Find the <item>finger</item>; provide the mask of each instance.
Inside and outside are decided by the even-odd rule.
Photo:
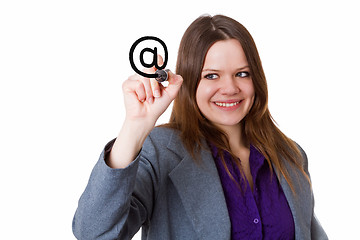
[[[160,67],[162,67],[164,63],[162,56],[158,54],[157,57],[157,65]],[[157,70],[156,68],[155,70]]]
[[[146,91],[147,99],[150,103],[151,102],[154,100],[153,97],[157,97],[156,98],[161,96],[161,92],[159,84],[154,78],[147,78],[145,83],[144,81],[144,83]],[[154,74],[156,69],[154,65],[152,68],[149,68],[143,69],[143,72],[150,74]]]
[[[163,69],[161,67],[163,66],[164,62],[162,56],[158,54],[156,60],[157,58],[157,64],[154,64],[152,67],[148,68],[144,68],[143,71],[145,73],[152,74],[156,72],[156,70],[159,70],[156,67],[156,65],[160,67],[159,68]]]
[[[177,75],[173,73],[170,70],[168,73],[169,79],[168,77],[169,85],[170,86],[177,86],[177,87],[181,86],[181,85],[183,81],[183,79],[181,75]]]
[[[166,89],[167,93],[172,97],[170,98],[175,98],[183,82],[183,80],[182,76],[178,75],[175,74],[170,71],[168,72],[169,76],[169,84]]]
[[[122,84],[122,88],[124,93],[126,94],[135,95],[135,96],[140,102],[144,102],[146,98],[146,95],[144,86],[142,82],[138,80],[136,81],[133,80],[135,79],[130,77],[129,79]]]
[[[144,102],[147,98],[146,93],[146,89],[143,82],[143,77],[138,74],[134,74],[128,78],[128,82],[129,81],[131,82],[127,84],[131,87],[131,90],[129,91],[134,91],[139,101]]]
[[[141,82],[138,82],[137,85],[135,92],[139,101],[142,102],[144,102],[146,99],[146,94],[144,86]]]
[[[156,80],[152,78],[151,80],[150,78],[151,88],[152,86],[153,96],[156,98],[161,97],[161,91],[160,84]]]
[[[182,76],[178,75],[175,74],[170,71],[168,72],[169,76],[169,80],[168,78],[169,84],[169,85],[163,90],[167,92],[172,99],[176,96],[183,82],[183,80]]]
[[[141,80],[142,83],[144,87],[146,96],[146,101],[148,101],[150,103],[154,102],[153,101],[153,93],[149,78],[142,77]]]
[[[154,97],[161,97],[161,84],[159,84],[159,82],[154,79],[149,80],[151,81],[151,85],[153,90],[153,93]],[[162,67],[164,63],[162,56],[158,54],[157,57],[157,65],[160,67]],[[156,67],[155,70],[157,70]]]
[[[135,75],[131,75],[128,79],[128,80],[135,81],[139,80],[140,76],[139,74],[133,74]]]
[[[146,99],[147,101],[152,103],[154,99],[152,98],[155,97],[157,98],[161,96],[161,87],[160,85],[155,79],[151,78],[152,79],[146,78],[142,78],[142,81],[144,85],[146,94]],[[143,72],[146,73],[150,74],[154,74],[156,70],[157,70],[155,66],[152,67],[143,69]],[[157,65],[160,67],[162,67],[164,63],[163,59],[161,55],[157,55]]]

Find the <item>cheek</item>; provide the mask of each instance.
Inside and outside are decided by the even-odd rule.
[[[252,81],[250,82],[249,82],[248,86],[247,84],[245,91],[246,89],[246,93],[248,97],[253,99],[255,96],[255,91],[254,86]]]
[[[212,85],[207,84],[202,81],[200,81],[200,82],[197,89],[196,94],[196,101],[199,107],[199,103],[204,103],[202,104],[209,102],[214,93],[214,91],[213,87],[210,86]]]
[[[255,97],[255,92],[253,88],[252,90],[249,94],[249,95],[251,99],[251,104],[253,104]]]
[[[196,98],[196,102],[199,107],[199,102],[201,98],[201,92],[200,83],[196,91],[196,96],[195,96]]]
[[[252,81],[248,84],[249,85],[244,86],[243,90],[246,95],[247,98],[250,99],[250,107],[249,105],[250,109],[252,105],[253,105],[255,97],[255,91]]]

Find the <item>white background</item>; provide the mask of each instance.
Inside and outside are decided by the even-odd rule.
[[[354,1],[223,1],[143,1],[80,1],[76,0],[50,1],[27,1],[5,0],[0,2],[0,104],[1,109],[0,142],[1,239],[74,239],[71,230],[72,218],[77,206],[77,202],[87,183],[89,175],[104,145],[118,134],[124,115],[121,88],[122,82],[133,73],[128,60],[129,49],[135,40],[146,35],[157,36],[166,42],[169,52],[169,68],[174,70],[180,38],[190,23],[203,13],[228,15],[245,25],[254,38],[261,56],[269,87],[269,102],[271,113],[283,131],[302,146],[308,155],[316,203],[315,212],[331,239],[357,239],[359,219],[359,126],[359,61],[360,49],[359,25],[360,21],[358,4]],[[167,111],[159,122],[166,122],[171,111]]]

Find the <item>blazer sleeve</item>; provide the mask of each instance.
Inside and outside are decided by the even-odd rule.
[[[314,240],[328,240],[328,237],[326,233],[321,225],[314,212],[314,206],[315,204],[313,192],[311,193],[312,197],[312,210],[311,229],[311,239]],[[310,179],[310,175],[308,169],[308,159],[306,154],[304,150],[298,145],[298,147],[303,157],[304,162],[303,167],[304,165],[304,170],[309,177]]]
[[[155,172],[144,156],[148,152],[143,149],[134,161],[127,167],[123,169],[111,169],[105,162],[106,153],[110,150],[114,142],[114,140],[107,144],[98,161],[93,169],[88,183],[84,192],[79,199],[78,206],[73,219],[72,229],[74,234],[77,239],[95,240],[122,239],[130,239],[134,236],[141,226],[148,218],[152,210],[152,201],[154,194],[154,183],[156,179]]]

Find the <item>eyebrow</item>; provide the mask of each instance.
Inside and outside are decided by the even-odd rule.
[[[222,70],[212,69],[203,69],[202,72],[219,72]],[[241,67],[235,70],[237,71],[242,70],[248,68],[249,68],[248,64],[247,66]]]

